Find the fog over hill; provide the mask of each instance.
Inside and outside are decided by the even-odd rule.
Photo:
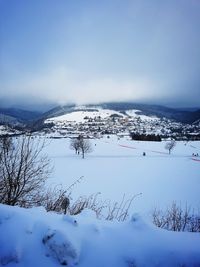
[[[83,110],[99,108],[112,110],[120,112],[123,114],[128,110],[138,110],[139,112],[138,114],[149,116],[156,116],[160,118],[166,118],[174,120],[179,122],[186,123],[192,123],[200,119],[200,109],[194,109],[190,110],[189,108],[182,109],[176,108],[171,108],[159,105],[142,104],[127,102],[111,102],[107,103],[103,103],[95,105],[91,104],[84,105],[78,106],[74,104],[71,104],[59,106],[55,106],[54,108],[50,109],[45,112],[37,111],[32,111],[16,108],[0,108],[0,122],[15,124],[18,123],[25,123],[33,121],[41,120],[45,120],[45,119],[62,115],[72,112],[76,110]]]
[[[71,112],[75,110],[73,109],[83,109],[99,107],[104,109],[108,109],[121,112],[124,113],[125,111],[134,109],[135,110],[139,110],[141,115],[152,116],[156,116],[160,118],[164,117],[170,119],[185,123],[192,123],[199,119],[200,119],[200,109],[198,109],[194,111],[188,111],[188,109],[182,110],[173,108],[169,108],[164,106],[159,105],[139,104],[128,102],[111,102],[107,103],[104,103],[96,105],[89,104],[84,106],[68,105],[63,106],[59,106],[43,114],[44,119],[46,117],[48,118],[63,115]]]

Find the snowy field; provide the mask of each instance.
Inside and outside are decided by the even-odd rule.
[[[165,148],[165,142],[150,142],[132,141],[125,138],[118,140],[116,136],[109,138],[91,140],[93,148],[93,152],[87,155],[83,160],[80,155],[75,155],[74,151],[69,149],[69,139],[49,139],[49,144],[46,149],[51,159],[54,166],[54,170],[49,181],[50,184],[61,184],[65,187],[69,186],[80,177],[84,176],[81,182],[73,188],[72,196],[76,198],[81,195],[88,196],[100,192],[102,200],[109,199],[112,201],[120,201],[125,193],[127,199],[138,193],[143,193],[134,200],[131,212],[148,213],[154,208],[165,208],[175,201],[183,206],[187,204],[196,209],[200,209],[200,157],[192,157],[193,152],[200,154],[200,142],[178,142],[170,156]],[[146,156],[141,156],[145,150]]]
[[[49,139],[49,144],[45,148],[54,165],[54,171],[49,181],[50,184],[63,184],[63,186],[68,187],[83,174],[84,178],[81,183],[75,186],[72,194],[76,198],[81,195],[89,195],[101,191],[102,199],[121,200],[124,193],[128,198],[135,194],[142,193],[135,201],[131,211],[130,218],[125,222],[97,220],[95,213],[90,210],[84,209],[79,215],[73,216],[48,212],[42,207],[27,209],[0,204],[0,266],[17,267],[57,267],[61,266],[100,267],[200,267],[200,233],[178,232],[168,231],[155,226],[147,216],[153,207],[165,207],[175,200],[183,205],[187,202],[195,209],[199,208],[200,157],[192,157],[192,153],[199,153],[200,147],[200,142],[178,143],[170,156],[164,148],[165,142],[158,143],[152,142],[139,142],[123,139],[119,140],[115,137],[92,140],[93,152],[82,159],[80,155],[75,155],[74,151],[69,149],[69,139]],[[142,156],[143,152],[146,152],[146,156]]]

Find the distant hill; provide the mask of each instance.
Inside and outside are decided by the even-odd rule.
[[[106,108],[124,112],[127,110],[135,109],[140,110],[142,115],[151,116],[156,116],[160,118],[164,117],[170,119],[180,122],[185,123],[192,123],[198,119],[200,119],[200,110],[196,111],[180,110],[181,109],[169,108],[164,106],[156,105],[141,104],[129,103],[125,103],[121,102],[123,103],[106,103],[101,105],[105,108]]]
[[[49,110],[41,115],[41,118],[45,118],[44,119],[58,116],[63,115],[67,113],[69,113],[73,111],[74,111],[74,110],[76,106],[75,104],[68,104],[70,105],[58,106],[54,108]]]
[[[200,120],[200,109],[196,110],[192,110],[186,109],[186,110],[164,107],[166,106],[156,105],[140,104],[128,102],[112,102],[108,103],[103,103],[96,105],[90,104],[82,106],[77,106],[74,104],[70,104],[62,106],[58,106],[44,113],[40,112],[30,111],[14,108],[0,108],[0,124],[21,125],[27,125],[35,128],[42,127],[43,121],[49,118],[55,117],[67,114],[78,110],[82,110],[86,111],[87,109],[91,111],[91,109],[95,110],[95,108],[99,108],[112,110],[117,111],[123,114],[130,110],[138,110],[138,114],[149,116],[155,116],[159,118],[167,118],[178,122],[187,123],[193,123],[196,121]]]
[[[84,106],[84,110],[88,109],[86,108],[92,109],[90,108],[100,107],[104,109],[108,109],[124,113],[129,110],[139,110],[139,114],[149,116],[156,116],[160,118],[166,118],[180,122],[185,123],[192,123],[200,119],[200,109],[195,111],[183,110],[172,108],[164,107],[166,106],[155,105],[139,104],[127,102],[112,102],[108,103],[104,103],[96,105],[89,104]],[[49,118],[63,115],[74,111],[83,109],[82,105],[79,107],[75,105],[66,105],[64,106],[59,106],[55,108],[50,110],[42,115],[42,118],[46,119]]]
[[[20,109],[12,108],[0,108],[0,124],[9,124],[14,125],[25,124],[31,121],[38,119],[41,115],[43,113],[39,112],[29,111]]]

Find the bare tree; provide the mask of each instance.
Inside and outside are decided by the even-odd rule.
[[[170,140],[172,141],[167,142],[165,146],[165,149],[168,150],[169,154],[170,154],[172,150],[173,150],[176,145],[176,141],[174,140]]]
[[[88,140],[90,139],[85,139],[81,136],[80,138],[79,136],[79,148],[82,154],[82,158],[86,157],[85,156],[85,153],[89,153],[92,152],[92,146],[90,141]]]
[[[76,155],[77,153],[78,155],[80,151],[82,155],[82,159],[83,158],[85,157],[85,153],[89,153],[92,152],[92,146],[90,141],[88,140],[90,139],[84,139],[83,136],[80,135],[78,138],[74,139],[71,140],[70,144],[70,148],[74,150],[75,150]]]
[[[75,150],[75,153],[78,154],[80,146],[79,143],[79,139],[77,138],[73,138],[72,140],[71,138],[70,145],[70,149]]]
[[[30,137],[22,136],[17,139],[15,138],[13,142],[11,138],[5,142],[1,142],[0,151],[0,203],[11,205],[17,205],[25,207],[29,207],[40,203],[42,196],[45,191],[44,185],[47,178],[51,170],[47,156],[43,155],[42,151],[44,147],[44,142],[37,139],[35,140]],[[10,143],[9,147],[7,144]]]

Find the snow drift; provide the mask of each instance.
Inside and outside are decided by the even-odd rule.
[[[131,220],[123,223],[116,222],[100,221],[96,219],[94,214],[88,210],[84,210],[81,214],[74,216],[62,215],[46,211],[42,208],[23,209],[23,208],[0,205],[0,266],[19,267],[53,267],[62,266],[99,267],[153,267],[157,266],[162,267],[195,267],[200,266],[200,237],[199,233],[170,232],[162,229],[157,228],[136,214],[132,216]]]

